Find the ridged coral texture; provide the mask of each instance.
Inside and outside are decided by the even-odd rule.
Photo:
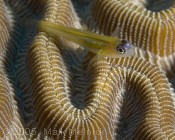
[[[126,39],[130,41],[135,45],[144,50],[147,50],[153,53],[158,55],[163,56],[169,55],[175,52],[175,23],[174,25],[175,19],[175,3],[174,5],[172,1],[172,5],[167,9],[163,10],[157,12],[146,9],[146,7],[140,5],[136,2],[131,0],[96,0],[96,4],[95,2],[93,9],[93,16],[97,25],[98,28],[106,34],[110,35],[114,32],[117,27],[119,32],[121,38],[122,38]],[[160,4],[158,3],[157,8]],[[154,1],[152,0],[152,4]],[[172,0],[168,1],[171,2]],[[164,3],[166,4],[165,0]]]
[[[0,0],[0,91],[0,139],[7,140],[22,139],[31,140],[112,140],[175,140],[175,131],[174,80],[175,22],[175,6],[173,1],[165,2],[160,0],[154,2],[161,8],[156,10],[154,6],[150,5],[149,1],[111,0],[97,0],[93,1],[87,0],[7,0],[6,1]],[[61,38],[56,38],[50,35],[46,32],[39,31],[35,25],[25,24],[21,21],[32,18],[61,24],[67,27],[73,27],[81,29],[88,29],[100,33],[110,35],[118,28],[120,38],[124,38],[134,44],[136,53],[133,57],[117,58],[103,58],[90,52],[81,46]],[[164,3],[167,7],[161,5]]]

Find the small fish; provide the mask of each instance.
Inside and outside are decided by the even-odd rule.
[[[61,37],[68,40],[78,44],[86,48],[90,51],[99,55],[99,56],[106,57],[115,58],[124,57],[128,57],[134,55],[134,49],[133,45],[129,44],[131,43],[125,40],[122,40],[116,37],[106,36],[98,34],[92,32],[74,28],[70,27],[66,27],[62,25],[41,20],[35,20],[27,19],[27,20],[23,22],[29,22],[26,24],[36,24],[39,29],[39,31],[43,31],[54,37]]]

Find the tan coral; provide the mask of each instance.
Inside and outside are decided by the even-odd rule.
[[[137,47],[136,51],[136,55],[152,63],[157,65],[160,69],[164,71],[170,82],[172,82],[173,86],[175,85],[173,81],[175,76],[174,72],[175,56],[175,15],[175,4],[173,0],[167,1],[163,1],[159,0],[159,1],[150,0],[150,4],[151,3],[156,6],[149,8],[145,6],[146,2],[134,0],[133,1],[127,0],[119,0],[121,1],[111,0],[112,1],[106,0],[102,1],[100,0],[96,0],[93,6],[92,11],[91,20],[93,20],[96,26],[94,28],[98,29],[102,32],[106,34],[112,34],[116,27],[117,27],[120,33],[120,37],[130,40]],[[155,12],[151,10],[157,7],[160,8],[163,8]],[[88,25],[92,26],[91,24]]]
[[[12,84],[10,84],[9,80],[7,77],[7,76],[4,65],[4,57],[6,53],[5,53],[9,46],[10,32],[11,34],[13,24],[11,20],[11,18],[8,14],[7,8],[2,0],[1,2],[0,0],[0,38],[0,47],[1,45],[0,52],[0,98],[0,139],[11,139],[16,140],[21,139],[25,139],[25,135],[24,131],[23,122],[18,110],[17,101],[16,103],[16,98],[13,91]]]
[[[23,138],[21,139],[25,139],[25,132],[23,127],[22,124],[21,120],[22,120],[20,116],[17,108],[17,104],[15,100],[15,97],[13,91],[11,87],[12,87],[7,79],[7,74],[6,76],[2,70],[0,71],[0,97],[1,95],[0,102],[0,138],[3,139],[10,139],[17,140]],[[1,68],[2,69],[2,65],[1,64]]]
[[[35,40],[28,54],[28,65],[30,78],[33,90],[33,97],[36,115],[36,122],[38,122],[37,128],[43,132],[40,136],[47,137],[46,134],[54,138],[60,139],[64,138],[68,139],[81,139],[85,138],[96,139],[113,139],[116,137],[124,137],[116,133],[125,128],[122,125],[130,124],[130,127],[136,126],[130,130],[126,127],[128,133],[125,138],[133,137],[133,139],[147,138],[148,139],[162,139],[173,138],[175,134],[173,129],[174,119],[174,107],[170,89],[168,82],[159,69],[149,63],[145,63],[144,60],[136,58],[130,58],[113,60],[97,59],[86,62],[84,69],[87,75],[87,89],[85,95],[84,103],[84,108],[75,107],[71,100],[71,96],[73,91],[70,87],[71,83],[71,79],[69,75],[67,65],[64,59],[64,51],[61,50],[63,44],[57,40],[55,45],[55,39],[43,34],[39,34]],[[126,109],[130,106],[132,106],[128,112],[123,112],[122,109]],[[141,118],[138,122],[132,120],[134,117]],[[124,118],[118,119],[121,111],[123,114]],[[86,131],[90,132],[92,134],[88,135]],[[70,134],[71,129],[74,134]],[[127,100],[128,104],[124,105]],[[165,113],[169,110],[169,114]],[[101,134],[97,135],[101,130]]]
[[[67,75],[65,65],[61,57],[59,49],[45,38],[41,37],[42,42],[34,43],[29,53],[28,59],[30,75],[33,91],[34,103],[36,110],[36,115],[38,122],[39,128],[43,130],[43,133],[47,134],[55,135],[56,138],[77,139],[87,138],[94,139],[111,139],[115,137],[115,129],[124,129],[119,125],[122,121],[124,126],[125,122],[131,125],[129,127],[136,126],[128,132],[125,137],[131,137],[130,134],[135,139],[145,138],[146,139],[156,139],[160,138],[163,139],[174,138],[175,134],[173,126],[174,124],[174,106],[170,91],[169,85],[165,76],[161,73],[159,69],[149,63],[145,63],[142,59],[134,58],[119,59],[106,61],[105,59],[92,62],[86,67],[86,73],[88,77],[87,93],[85,99],[85,107],[81,109],[74,107],[71,102],[71,90],[66,90],[70,79],[66,79]],[[119,117],[120,111],[123,113],[124,119]],[[135,117],[138,118],[136,122],[131,119]],[[87,131],[92,134],[91,135],[87,135]],[[121,109],[126,109],[126,112],[121,110]],[[130,105],[130,110],[127,109]],[[71,136],[71,129],[73,133]],[[102,134],[96,134],[102,132]]]
[[[124,0],[118,0],[120,1],[114,0],[96,0],[96,1],[93,8],[93,12],[92,17],[93,15],[94,22],[96,22],[96,28],[98,28],[104,33],[109,35],[112,34],[116,27],[117,28],[119,29],[121,39],[122,38],[124,38],[130,41],[135,45],[144,50],[149,51],[160,56],[164,56],[169,55],[175,52],[175,16],[175,4],[168,8],[169,9],[162,10],[159,12],[152,12],[151,10],[147,10],[146,7],[141,6],[136,3],[134,2],[136,1]]]
[[[10,33],[12,29],[12,27],[11,29],[12,23],[10,17],[8,14],[8,12],[7,8],[2,0],[0,2],[0,20],[1,18],[0,23],[0,37],[1,35],[0,42],[1,44],[0,49],[0,53],[1,57],[4,53],[4,52],[7,48],[8,41],[10,38]]]
[[[175,111],[172,91],[168,82],[164,74],[154,65],[147,61],[141,49],[142,57],[135,57],[116,59],[99,58],[94,55],[89,53],[85,58],[77,53],[76,50],[70,50],[70,47],[78,48],[76,45],[59,38],[52,38],[46,33],[41,32],[34,34],[30,27],[25,27],[25,35],[22,35],[24,43],[24,47],[20,49],[17,44],[20,46],[21,33],[19,27],[22,25],[17,25],[14,29],[15,36],[11,36],[12,40],[12,44],[6,57],[8,67],[5,69],[10,68],[11,73],[7,73],[11,79],[13,86],[20,90],[20,95],[24,101],[21,108],[19,105],[18,109],[23,112],[25,117],[22,117],[27,126],[25,127],[29,131],[27,135],[28,139],[103,139],[134,139],[138,140],[143,139],[175,139],[174,119]],[[34,16],[38,16],[51,22],[58,22],[66,26],[70,26],[80,28],[79,22],[70,0],[47,0],[27,1],[26,5],[22,2],[18,5],[15,0],[8,1],[13,9],[14,15],[18,18]],[[25,15],[19,14],[22,9],[25,9]],[[106,30],[110,30],[113,24],[111,23]],[[3,77],[0,79],[6,79],[6,84],[10,80]],[[15,106],[14,99],[12,98],[12,106]],[[162,56],[155,51],[150,51]],[[15,8],[19,8],[15,14]],[[146,50],[150,48],[142,48]],[[9,83],[6,87],[10,87]],[[16,125],[12,125],[13,129]],[[17,119],[19,118],[17,113]],[[11,119],[9,122],[13,122]]]

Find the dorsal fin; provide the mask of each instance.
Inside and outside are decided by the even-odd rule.
[[[111,35],[111,37],[115,37],[120,38],[120,29],[119,28],[115,28],[115,29]]]

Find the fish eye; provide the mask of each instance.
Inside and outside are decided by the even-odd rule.
[[[117,49],[118,52],[122,54],[124,54],[126,52],[124,48],[122,47],[124,46],[118,46]]]
[[[118,44],[116,48],[117,52],[121,53],[122,54],[126,53],[128,48],[129,50],[131,47],[129,42],[125,40],[121,40],[120,44]]]

